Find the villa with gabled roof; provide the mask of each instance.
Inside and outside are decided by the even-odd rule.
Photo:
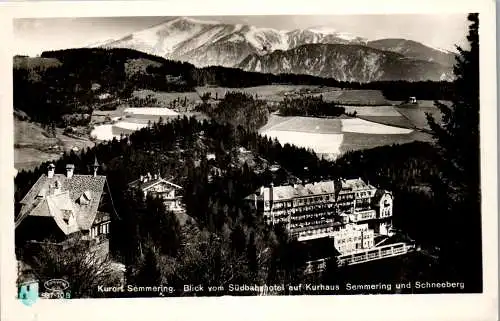
[[[94,166],[94,175],[84,175],[74,174],[75,165],[71,164],[66,165],[66,174],[56,174],[54,165],[50,164],[47,169],[47,173],[41,175],[37,181],[20,202],[21,208],[15,220],[16,236],[22,235],[23,241],[36,242],[48,242],[62,244],[77,235],[82,239],[90,241],[93,245],[97,245],[105,253],[109,252],[108,237],[111,218],[110,214],[112,204],[105,176],[96,174],[99,167],[96,159]]]
[[[154,174],[148,173],[145,175],[141,175],[139,179],[133,181],[128,184],[129,188],[132,189],[141,190],[145,197],[148,195],[159,196],[163,201],[167,210],[174,212],[182,211],[183,209],[180,196],[175,194],[182,189],[182,187],[167,180],[161,177],[161,173]]]

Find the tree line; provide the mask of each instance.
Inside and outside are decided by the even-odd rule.
[[[338,106],[332,102],[328,102],[324,101],[322,95],[318,96],[308,96],[293,98],[289,98],[285,97],[279,104],[278,108],[280,115],[285,116],[299,116],[320,117],[331,116],[329,117],[339,116],[345,113],[345,108]]]

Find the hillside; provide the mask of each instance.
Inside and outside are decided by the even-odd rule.
[[[349,81],[363,82],[379,80],[451,80],[451,68],[454,63],[454,53],[430,47],[415,41],[404,39],[381,39],[372,41],[346,32],[320,26],[310,28],[290,30],[280,30],[243,24],[234,24],[184,17],[177,17],[151,27],[130,34],[122,38],[88,45],[95,48],[125,48],[137,50],[169,59],[193,63],[197,68],[211,66],[236,67],[258,72],[283,73],[298,73]],[[403,57],[405,62],[386,65],[384,57],[391,55],[378,53],[372,49],[395,53]],[[334,54],[322,52],[323,45],[337,45]],[[306,45],[310,48],[317,47],[316,51],[295,49]],[[363,48],[353,55],[351,45],[359,46]],[[282,58],[278,52],[286,52],[286,58]],[[378,73],[368,76],[375,68]],[[340,57],[337,52],[345,52]],[[333,61],[338,62],[334,67]]]
[[[362,82],[403,80],[410,81],[418,81],[431,80],[435,81],[452,80],[452,68],[433,62],[408,58],[400,54],[357,45],[314,44],[297,47],[286,51],[278,50],[266,55],[250,55],[237,66],[245,70],[276,74],[283,73],[304,74],[315,75],[327,78],[333,78],[341,81]]]
[[[404,39],[382,39],[378,40],[367,42],[367,46],[381,50],[395,52],[403,55],[406,57],[421,60],[433,62],[446,66],[452,66],[455,64],[456,54],[453,53],[446,50],[436,48],[432,48],[415,41]]]
[[[305,44],[316,43],[361,44],[366,43],[365,39],[340,32],[318,28],[311,29],[279,30],[240,24],[229,24],[216,21],[209,21],[185,17],[179,17],[131,34],[119,39],[91,46],[109,48],[130,48],[171,59],[189,62],[199,67],[211,66],[215,65],[227,67],[234,67],[250,54],[263,54],[277,50],[287,50]]]
[[[82,137],[81,138],[65,135],[61,129],[56,128],[52,130],[41,124],[33,122],[28,119],[15,116],[14,119],[14,165],[17,170],[23,170],[34,169],[42,163],[46,161],[59,159],[64,152],[76,151],[80,151],[87,147],[95,145],[88,138]]]

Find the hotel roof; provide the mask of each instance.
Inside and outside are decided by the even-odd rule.
[[[256,198],[262,200],[264,199],[283,200],[287,200],[295,198],[305,197],[309,196],[327,194],[331,194],[335,192],[334,185],[334,181],[325,181],[323,182],[319,182],[311,183],[303,185],[294,185],[296,186],[289,185],[270,187],[266,187],[256,191],[256,194],[260,194]],[[247,199],[252,198],[250,195]]]
[[[342,189],[360,190],[369,189],[374,189],[375,187],[371,185],[364,182],[361,178],[356,178],[358,179],[353,179],[341,180],[341,185]]]

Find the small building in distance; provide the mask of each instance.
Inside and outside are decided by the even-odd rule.
[[[16,237],[17,242],[47,243],[64,246],[72,243],[67,241],[76,239],[90,242],[91,248],[98,249],[103,256],[109,254],[109,240],[108,236],[110,228],[111,214],[114,210],[107,185],[105,176],[97,174],[99,165],[95,159],[93,175],[86,175],[74,174],[75,166],[71,164],[66,164],[66,174],[56,174],[54,164],[48,165],[47,173],[42,175],[20,202],[21,207],[15,221]]]
[[[181,200],[181,196],[177,195],[177,192],[183,188],[161,177],[160,173],[154,174],[148,173],[145,175],[141,175],[139,179],[131,182],[128,185],[130,189],[138,189],[142,191],[145,197],[148,195],[156,196],[162,198],[164,202],[165,206],[167,210],[172,212],[183,211],[183,208]]]
[[[408,98],[408,102],[406,103],[413,104],[418,104],[417,100],[415,96],[411,96]]]

